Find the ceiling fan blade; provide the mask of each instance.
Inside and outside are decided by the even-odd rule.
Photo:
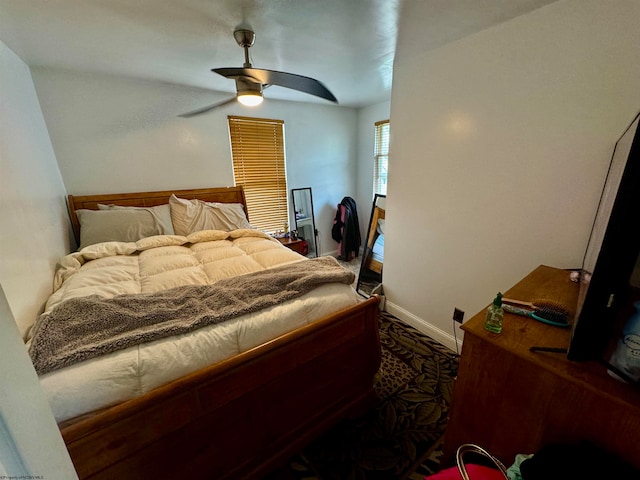
[[[249,74],[248,70],[256,70],[254,69],[245,68],[239,67],[229,67],[225,68],[216,68],[211,70],[227,78],[235,79],[240,78],[244,80],[256,83],[264,83],[260,79]]]
[[[178,115],[178,117],[184,118],[188,118],[202,114],[212,110],[219,107],[232,103],[236,101],[236,96],[232,97],[232,98],[210,105],[191,111]]]
[[[281,86],[306,93],[337,103],[339,102],[334,95],[319,81],[309,77],[290,73],[271,70],[251,68],[217,68],[212,71],[228,78],[235,78],[242,77],[258,83]]]

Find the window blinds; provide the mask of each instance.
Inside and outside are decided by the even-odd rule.
[[[388,156],[389,152],[389,140],[390,124],[388,119],[384,121],[375,122],[375,136],[374,159],[374,194],[386,195],[387,185]]]
[[[284,150],[284,121],[278,120],[230,116],[228,118],[235,181],[235,185],[243,185],[250,223],[256,228],[270,233],[283,229],[288,220],[287,191]]]

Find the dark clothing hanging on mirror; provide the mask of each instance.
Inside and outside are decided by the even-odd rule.
[[[354,199],[350,197],[344,197],[341,202],[337,207],[336,215],[333,223],[332,232],[332,238],[339,243],[338,248],[338,254],[340,259],[348,261],[358,256],[361,240],[356,203]]]

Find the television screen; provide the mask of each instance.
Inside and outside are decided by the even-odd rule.
[[[638,136],[639,115],[634,120],[616,143],[586,250],[580,275],[580,288],[568,356],[571,360],[595,360],[601,358],[612,333],[613,325],[613,317],[625,299],[632,271],[636,263],[640,241],[634,235],[640,215],[640,148]]]

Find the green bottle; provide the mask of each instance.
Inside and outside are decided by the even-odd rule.
[[[499,292],[493,302],[488,308],[486,313],[486,317],[484,325],[484,328],[489,331],[495,333],[501,333],[504,313],[502,306],[502,294]]]

